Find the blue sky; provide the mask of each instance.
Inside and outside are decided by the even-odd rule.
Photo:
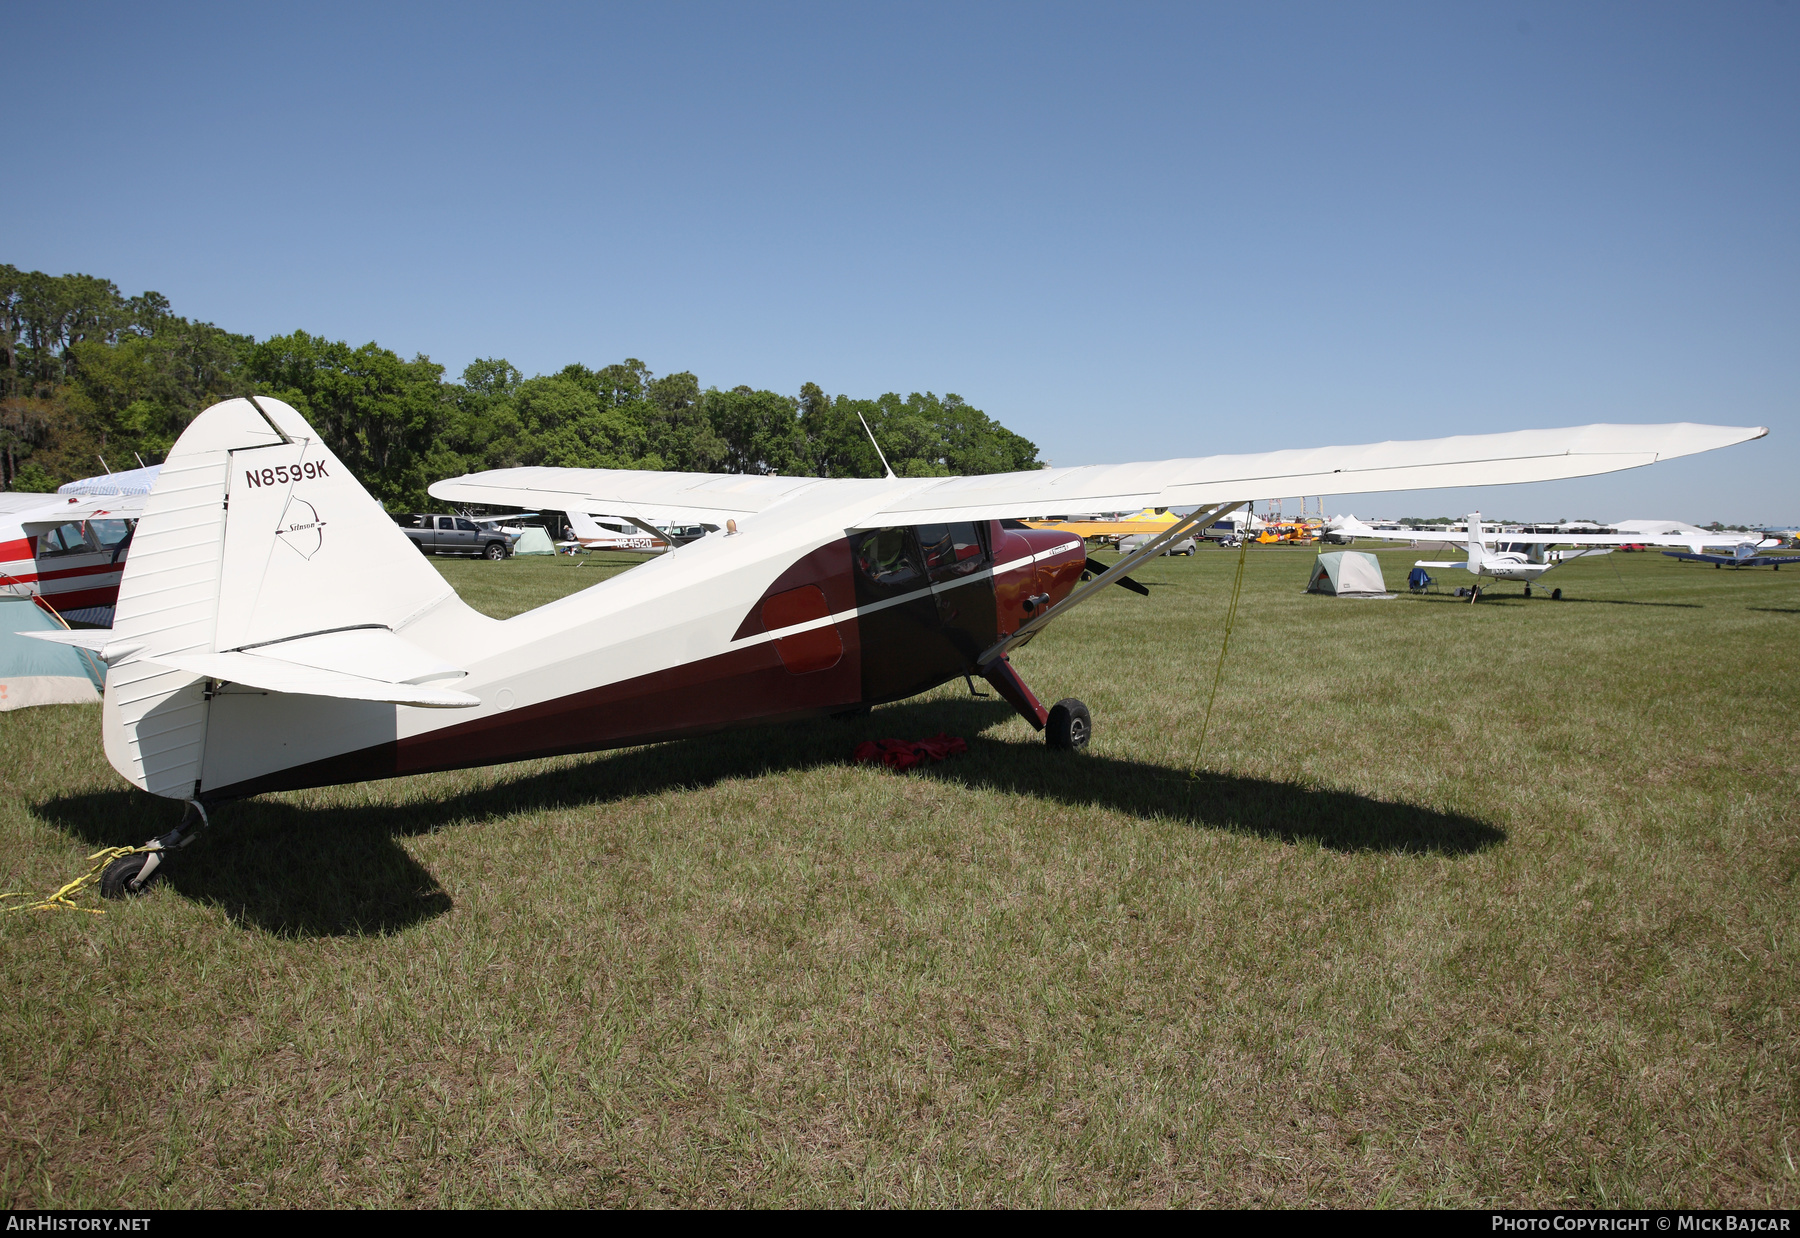
[[[1,262],[161,290],[181,313],[261,336],[297,329],[429,355],[455,372],[476,356],[506,356],[528,373],[632,357],[721,386],[957,392],[1069,464],[1605,421],[1704,421],[1771,426],[1764,441],[1611,478],[1495,490],[1331,499],[1327,508],[1385,515],[1454,513],[1800,521],[1800,3],[1707,4],[713,5],[6,6],[13,155],[0,200]]]

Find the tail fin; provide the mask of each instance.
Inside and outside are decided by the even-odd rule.
[[[590,514],[571,509],[566,515],[569,526],[577,539],[592,540],[601,540],[607,535]]]
[[[1478,573],[1485,557],[1485,553],[1482,541],[1481,515],[1478,511],[1468,515],[1468,540],[1467,544],[1468,570]]]
[[[157,661],[158,656],[210,655],[267,646],[301,636],[353,629],[397,629],[455,594],[297,412],[278,400],[228,400],[201,413],[177,440],[145,505],[123,573],[112,633],[116,645],[135,648],[109,672],[103,719],[107,756],[122,776],[150,792],[177,798],[198,797],[202,788],[213,680]]]

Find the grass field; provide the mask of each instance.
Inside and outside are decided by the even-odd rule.
[[[1187,776],[1236,555],[1213,551],[1143,569],[1150,599],[1110,590],[1014,658],[1041,698],[1084,697],[1097,719],[1088,755],[1052,754],[1005,706],[955,687],[857,719],[744,732],[608,754],[282,795],[231,805],[153,893],[100,915],[0,915],[7,1000],[0,1016],[0,1205],[1251,1205],[1800,1204],[1799,814],[1800,571],[1736,573],[1624,553],[1558,570],[1568,601],[1418,597],[1367,603],[1303,596],[1310,552],[1251,551],[1244,604],[1198,778]],[[0,714],[5,888],[53,889],[99,844],[136,843],[173,825],[175,807],[126,790],[101,755],[97,706]],[[556,596],[608,569],[541,560],[440,565],[473,605],[502,616]],[[965,735],[970,753],[908,775],[848,764],[863,738]],[[1391,586],[1416,552],[1382,554]]]

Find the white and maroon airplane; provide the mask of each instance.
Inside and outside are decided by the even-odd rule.
[[[1007,653],[1152,554],[1243,503],[1276,497],[1552,480],[1625,469],[1761,437],[1766,430],[1698,425],[1600,426],[954,478],[843,479],[598,470],[498,470],[434,484],[437,499],[550,510],[660,513],[722,529],[575,594],[502,622],[465,605],[291,406],[265,398],[228,400],[199,415],[177,441],[141,514],[111,631],[42,634],[96,650],[109,666],[101,725],[108,760],[133,785],[191,806],[180,827],[106,870],[103,893],[136,891],[204,821],[206,805],[261,793],[654,742],[729,728],[851,711],[911,696],[961,676],[981,675],[1056,747],[1082,748],[1091,734],[1087,708],[1074,699],[1045,708],[1010,664]],[[1029,510],[1135,510],[1147,505],[1198,509],[1082,586],[1089,563],[1080,538],[1007,520]]]

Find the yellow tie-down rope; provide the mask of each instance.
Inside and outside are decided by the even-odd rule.
[[[1250,537],[1244,536],[1240,542],[1240,553],[1236,569],[1218,658],[1202,726],[1189,772],[1190,779],[1196,778],[1200,763],[1203,758],[1204,743],[1209,727],[1221,680],[1231,636],[1238,613]]]
[[[147,854],[163,850],[157,846],[106,848],[89,856],[90,866],[88,870],[53,893],[30,902],[0,909],[6,911],[43,911],[64,909],[99,915],[106,914],[103,908],[83,906],[73,900],[80,894],[95,885],[106,867],[118,859],[137,854]],[[8,892],[0,895],[0,900],[36,897],[28,892]]]

